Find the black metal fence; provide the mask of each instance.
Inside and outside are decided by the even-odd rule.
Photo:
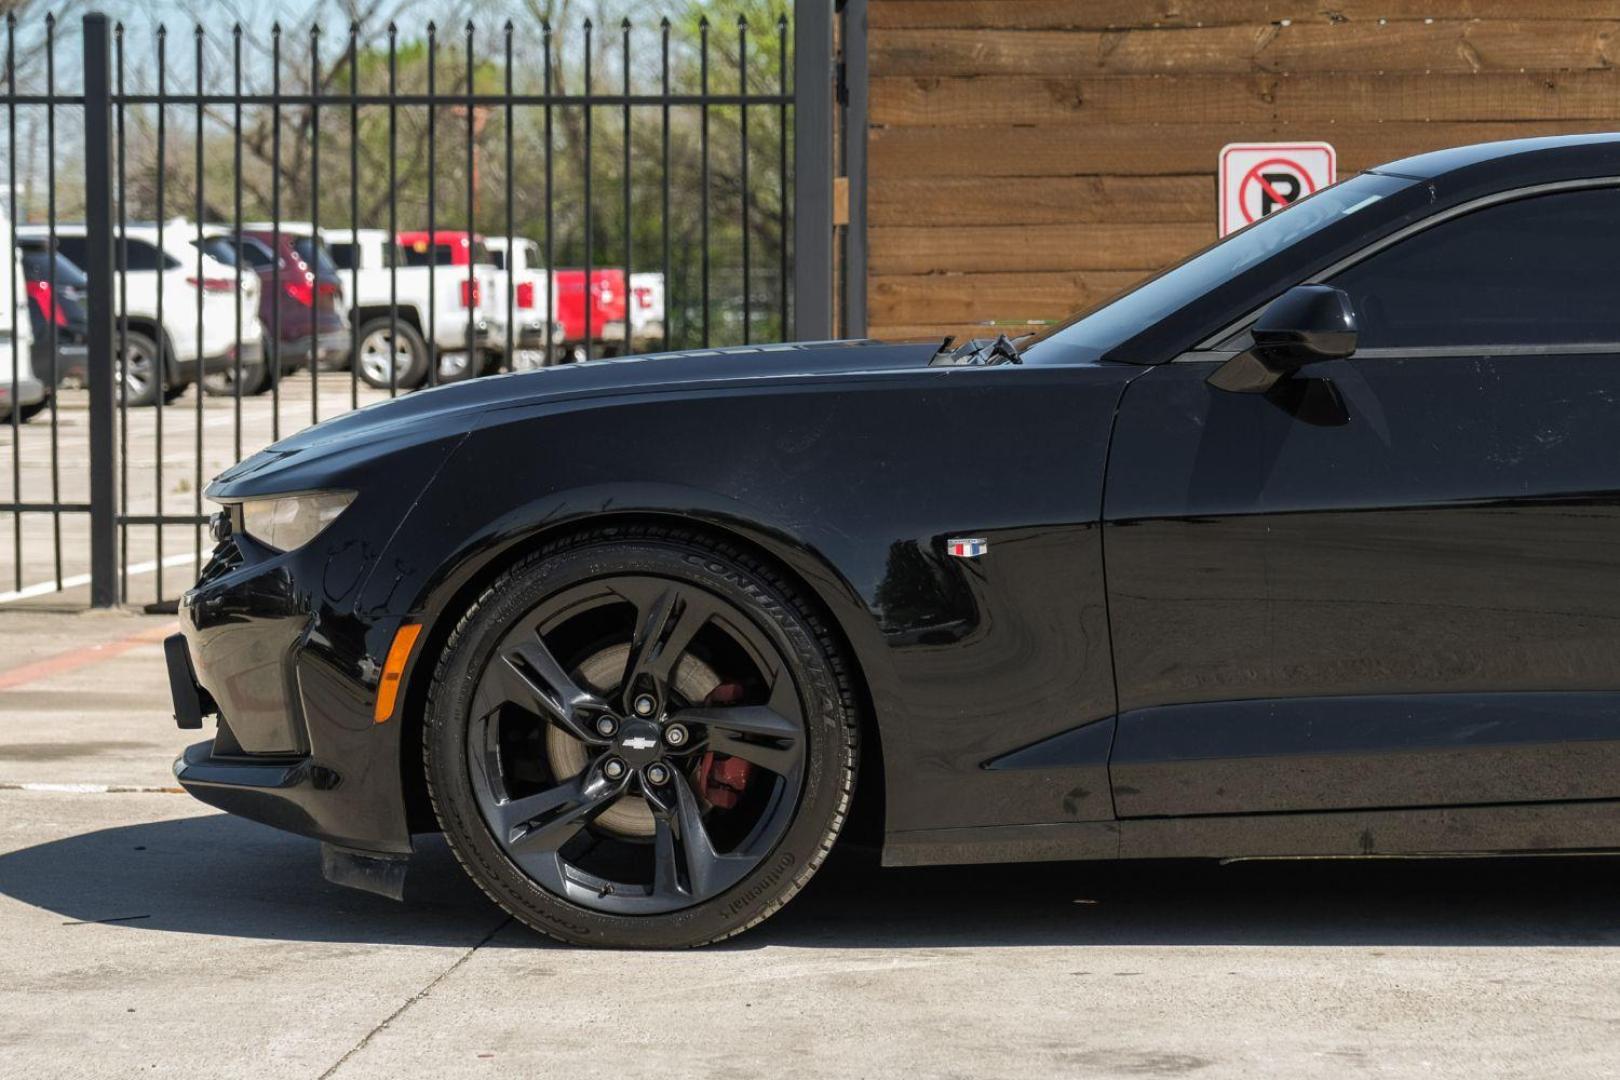
[[[201,566],[206,547],[203,488],[218,470],[295,429],[365,403],[452,379],[623,353],[830,335],[832,306],[832,3],[800,2],[793,19],[764,0],[730,26],[713,26],[701,15],[643,26],[505,24],[488,34],[469,23],[447,42],[431,22],[409,38],[396,26],[334,33],[317,22],[296,35],[191,29],[178,65],[163,26],[138,34],[95,13],[82,19],[80,90],[60,87],[59,26],[47,16],[36,28],[6,20],[7,186],[13,316],[8,406],[13,571],[0,580],[0,603],[88,587],[89,603],[167,606]]]

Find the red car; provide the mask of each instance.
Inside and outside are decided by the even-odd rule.
[[[266,222],[245,225],[238,236],[222,233],[203,238],[204,252],[232,266],[239,262],[260,277],[260,317],[266,329],[265,356],[278,352],[280,373],[284,375],[308,365],[312,352],[323,367],[341,366],[350,348],[349,325],[337,270],[320,241],[311,234],[309,227],[284,222],[278,231]]]

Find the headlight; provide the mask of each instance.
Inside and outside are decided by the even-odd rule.
[[[257,541],[280,551],[290,551],[308,543],[333,522],[354,499],[354,492],[318,492],[284,497],[249,500],[241,504],[243,531]]]

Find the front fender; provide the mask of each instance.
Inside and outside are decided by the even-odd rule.
[[[432,622],[457,615],[448,605],[480,573],[557,530],[627,516],[676,520],[736,535],[779,560],[811,588],[848,639],[871,696],[883,742],[889,830],[1112,817],[1106,784],[1050,792],[1020,776],[981,767],[995,757],[1114,713],[1114,697],[1102,583],[1099,521],[1104,457],[1118,395],[1134,369],[1105,366],[937,369],[792,383],[520,406],[490,412],[466,438],[403,523],[368,583],[365,606]],[[951,558],[945,548],[951,537],[984,538],[991,552],[977,559]]]

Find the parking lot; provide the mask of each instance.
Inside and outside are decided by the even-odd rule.
[[[879,870],[871,852],[843,851],[785,912],[735,943],[688,954],[601,953],[557,947],[512,923],[469,884],[437,838],[423,840],[403,905],[329,885],[320,877],[317,844],[213,812],[174,790],[168,763],[194,736],[173,727],[159,645],[173,618],[136,612],[156,591],[155,569],[130,576],[131,609],[83,612],[83,590],[34,595],[0,607],[0,1075],[330,1076],[612,1074],[675,1076],[1243,1076],[1615,1076],[1620,993],[1620,864],[1603,858],[1425,862],[1086,865]],[[193,505],[194,398],[165,410],[161,453],[152,410],[130,413],[131,512],[151,513],[164,460],[163,505],[177,513]],[[85,413],[70,392],[59,414],[64,498],[82,498]],[[234,458],[234,403],[204,400],[205,475]],[[21,429],[25,494],[49,486],[45,417]],[[25,529],[25,583],[52,578],[50,518],[33,516]],[[165,590],[171,597],[190,573],[191,528],[167,530]],[[308,375],[284,387],[283,431],[308,422]],[[65,573],[83,572],[82,519],[63,517]],[[269,440],[268,399],[246,409],[245,449]],[[347,376],[321,375],[322,416],[348,406]],[[138,567],[157,559],[151,529],[132,529],[130,561]]]

